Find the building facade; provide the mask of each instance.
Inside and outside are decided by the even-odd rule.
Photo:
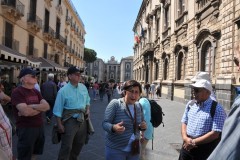
[[[82,21],[71,1],[72,0],[2,0],[0,7],[0,47],[1,59],[0,65],[2,74],[8,74],[13,82],[17,81],[17,76],[21,68],[28,66],[40,71],[41,75],[40,79],[46,79],[47,72],[53,72],[56,76],[65,75],[68,66],[76,66],[82,69],[85,65],[83,60],[85,39],[84,39],[86,32]],[[10,65],[12,67],[5,67]]]
[[[112,80],[117,83],[122,82],[129,80],[133,78],[133,56],[126,57],[121,59],[120,64],[117,60],[116,61],[114,56],[113,56],[106,62],[99,58],[97,58],[97,60],[92,63],[87,63],[85,72],[86,76],[89,76],[96,81],[101,82],[99,81],[107,82],[110,80]]]
[[[120,64],[120,69],[121,71],[120,76],[120,82],[123,82],[133,79],[133,56],[129,56],[129,57],[122,58]]]
[[[88,76],[92,77],[96,80],[95,81],[101,82],[99,81],[105,81],[105,64],[103,60],[99,58],[96,59],[98,60],[96,60],[92,63],[86,63],[85,75]]]
[[[110,79],[116,81],[114,82],[119,82],[120,80],[120,65],[118,61],[114,59],[116,58],[113,56],[110,58],[111,59],[106,62],[108,63],[105,63],[105,76],[104,78],[107,83]]]
[[[143,0],[142,4],[134,25],[133,30],[135,34],[134,53],[134,79],[143,82],[153,82],[160,83],[162,96],[166,98],[184,103],[191,99],[191,89],[189,86],[192,77],[199,71],[206,71],[211,75],[211,79],[218,101],[224,106],[226,110],[229,110],[235,96],[235,88],[240,82],[238,71],[233,62],[234,52],[234,47],[240,39],[240,2],[237,0],[198,0],[194,1],[188,0]]]

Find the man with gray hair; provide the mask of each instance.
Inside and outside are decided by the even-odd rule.
[[[17,152],[18,154],[17,159],[22,160],[22,159],[26,160],[34,159],[38,155],[43,153],[44,144],[45,140],[44,131],[44,126],[43,122],[42,113],[49,109],[49,104],[43,98],[41,94],[34,88],[34,84],[37,82],[36,75],[39,73],[29,68],[25,68],[20,71],[19,78],[22,85],[14,89],[11,95],[11,101],[13,109],[13,113],[16,120],[17,134],[18,139],[17,146]]]
[[[50,111],[49,109],[46,113],[46,118],[48,125],[51,121],[51,118],[53,114],[54,113],[52,113],[56,97],[57,93],[57,87],[55,83],[54,82],[54,74],[50,73],[48,75],[48,81],[43,84],[41,88],[41,92],[44,99],[48,102],[50,106]]]

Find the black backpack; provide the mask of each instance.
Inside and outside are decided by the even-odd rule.
[[[163,124],[163,128],[164,126],[163,120],[163,116],[165,116],[165,115],[162,110],[162,107],[154,100],[152,100],[148,99],[149,102],[151,107],[151,120],[150,120],[154,128],[157,128],[162,122]]]

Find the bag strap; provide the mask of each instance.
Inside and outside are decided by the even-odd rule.
[[[140,107],[141,111],[141,120],[144,121],[143,110],[141,103],[138,103]]]
[[[137,121],[136,123],[137,118],[135,117],[137,117],[136,106],[134,103],[134,117],[133,117],[127,104],[126,105],[126,106],[130,116],[131,116],[131,119],[133,123],[134,131],[134,135],[136,135],[137,125]]]
[[[10,140],[8,134],[6,130],[2,125],[1,123],[0,125],[0,129],[1,127],[4,131],[6,135],[9,146],[12,146],[10,144]]]
[[[210,112],[212,119],[214,117],[217,104],[219,104],[215,101],[212,101],[212,103]]]

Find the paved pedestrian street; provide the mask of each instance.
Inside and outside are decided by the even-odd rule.
[[[147,148],[147,156],[148,160],[177,160],[179,154],[177,150],[180,148],[180,144],[182,143],[180,130],[181,126],[180,120],[184,110],[185,105],[180,103],[161,98],[156,100],[162,107],[165,114],[164,119],[164,127],[160,126],[154,130],[153,151],[152,148],[152,141],[149,141]],[[104,112],[107,105],[107,97],[105,96],[102,102],[99,99],[95,101],[91,100],[91,118],[95,131],[94,135],[91,136],[88,144],[84,146],[84,147],[80,155],[79,160],[105,160],[104,153],[104,132],[101,124],[104,116]],[[45,133],[46,139],[45,144],[44,151],[43,155],[39,156],[37,160],[56,160],[60,146],[60,144],[52,144],[51,139],[51,133],[54,122],[49,125],[45,122]],[[16,155],[16,143],[18,137],[14,136],[13,145],[14,154]]]

